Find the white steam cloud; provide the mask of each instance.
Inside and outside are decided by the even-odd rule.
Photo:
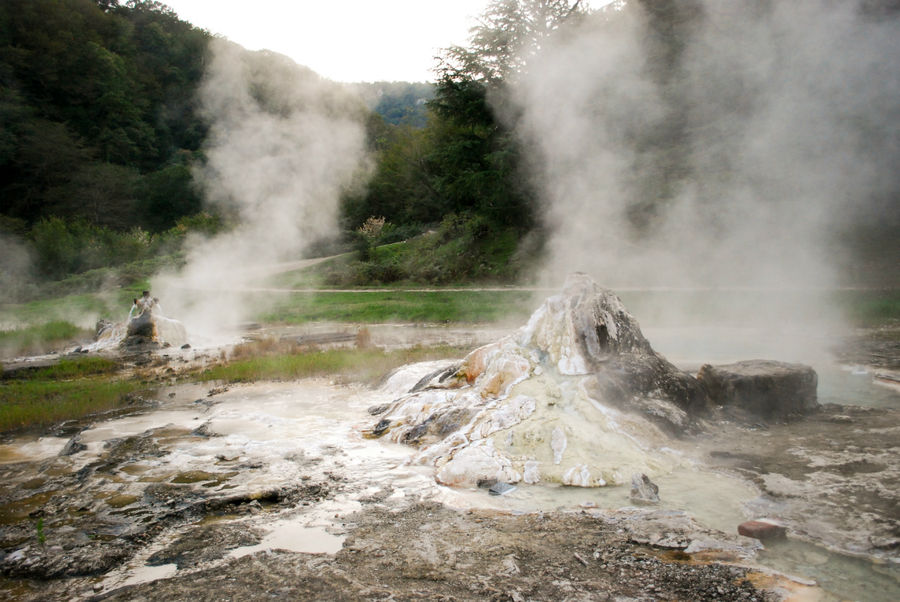
[[[0,303],[16,302],[21,292],[29,287],[33,276],[33,261],[28,249],[23,240],[0,231]],[[8,329],[7,325],[3,324],[0,328]]]
[[[249,297],[238,292],[254,284],[271,263],[297,258],[305,246],[336,229],[339,196],[364,158],[365,141],[360,101],[339,86],[282,56],[268,52],[250,52],[222,39],[211,43],[209,64],[201,92],[202,106],[211,124],[204,169],[199,173],[208,201],[219,205],[239,223],[235,229],[218,237],[196,241],[189,248],[187,266],[176,276],[159,277],[154,283],[154,294],[159,296],[167,315],[185,322],[190,336],[220,334],[248,318]]]
[[[622,9],[601,14],[549,41],[511,88],[527,147],[534,152],[534,180],[545,203],[545,218],[552,232],[546,273],[558,275],[581,269],[608,287],[722,287],[772,289],[823,289],[839,284],[837,267],[847,263],[836,241],[845,223],[864,221],[877,200],[897,194],[900,150],[900,21],[866,14],[857,2],[794,0],[787,2],[748,2],[744,0],[698,0],[694,2],[628,2]],[[664,5],[677,10],[667,27],[657,27],[646,6],[657,12]]]

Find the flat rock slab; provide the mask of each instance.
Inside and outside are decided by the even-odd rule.
[[[818,408],[817,397],[817,374],[812,367],[802,364],[795,364],[769,360],[749,360],[726,365],[713,366],[708,364],[701,367],[697,377],[705,386],[712,401],[730,411],[734,410],[767,420],[778,420],[791,418],[806,414]]]

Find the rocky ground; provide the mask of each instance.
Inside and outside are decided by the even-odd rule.
[[[78,436],[71,438],[72,457],[58,456],[39,462],[6,463],[2,467],[0,549],[0,598],[21,600],[318,599],[719,599],[773,600],[789,589],[805,589],[801,583],[742,568],[759,545],[753,540],[704,529],[682,512],[635,509],[630,512],[608,512],[593,508],[526,514],[458,510],[412,497],[394,497],[390,486],[362,495],[369,484],[352,482],[340,468],[342,452],[335,448],[327,458],[291,457],[301,477],[291,486],[253,490],[238,486],[239,479],[250,480],[269,467],[223,456],[201,471],[181,471],[160,479],[144,468],[164,460],[179,445],[199,445],[215,435],[201,425],[192,431],[169,426],[106,442],[97,458],[80,465]],[[288,516],[303,517],[347,494],[355,495],[362,510],[334,517],[329,528],[344,544],[335,555],[271,549],[232,559],[231,551],[260,543],[267,528]],[[175,565],[167,578],[132,585],[109,577],[130,567]],[[197,401],[213,405],[221,393]]]
[[[281,550],[266,551],[191,571],[192,561],[186,560],[186,570],[176,578],[127,587],[95,596],[96,600],[269,600],[273,599],[384,600],[440,599],[445,600],[707,600],[768,600],[802,585],[737,566],[639,542],[647,536],[628,528],[623,518],[584,511],[516,516],[479,511],[459,512],[438,504],[421,503],[399,510],[376,508],[352,515],[343,547],[335,556],[294,553]],[[220,546],[227,537],[207,538],[209,530],[177,543],[173,554],[180,558],[203,555],[213,541]],[[69,598],[73,590],[62,591],[43,590],[44,599]],[[233,530],[231,543],[253,534]]]
[[[836,358],[844,363],[866,365],[881,369],[886,369],[895,371],[900,370],[900,324],[892,323],[876,328],[858,329],[855,333],[843,339],[840,344],[832,350]]]
[[[262,525],[332,500],[355,486],[340,474],[309,462],[308,473],[293,486],[230,494],[227,481],[236,470],[246,474],[262,467],[233,465],[228,457],[202,474],[188,474],[146,485],[139,500],[110,494],[97,502],[95,484],[122,482],[129,467],[162,455],[170,439],[201,441],[216,434],[199,430],[188,432],[157,429],[108,444],[100,458],[71,473],[59,472],[55,459],[39,465],[8,463],[0,466],[3,483],[19,483],[0,491],[0,600],[269,600],[273,599],[620,600],[770,600],[796,595],[817,599],[826,595],[808,582],[752,567],[757,541],[702,528],[683,513],[645,509],[615,512],[589,508],[522,514],[482,510],[456,510],[434,502],[392,497],[389,488],[361,499],[363,509],[338,517],[332,531],[344,541],[337,554],[294,552],[277,548],[231,558],[231,551],[263,541]],[[900,472],[896,451],[900,421],[896,410],[831,405],[803,420],[787,424],[753,425],[718,424],[691,440],[711,465],[753,481],[762,494],[756,502],[759,515],[777,515],[788,527],[789,536],[886,559],[896,558],[900,546]],[[132,585],[118,585],[105,578],[152,547],[147,565],[176,565],[174,576]],[[850,362],[896,369],[894,338],[860,343],[847,351]],[[164,379],[176,374],[183,359],[155,357],[142,365]]]
[[[896,460],[900,437],[900,412],[893,409],[829,405],[804,419],[791,423],[744,427],[721,425],[697,441],[706,453],[710,465],[741,474],[755,483],[763,495],[753,502],[753,509],[759,516],[776,516],[785,524],[792,535],[847,552],[890,560],[900,555],[900,463]]]

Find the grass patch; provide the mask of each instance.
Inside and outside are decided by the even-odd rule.
[[[19,329],[0,331],[0,354],[13,356],[24,354],[37,353],[62,345],[90,339],[93,334],[93,330],[83,329],[69,322],[60,319]]]
[[[103,318],[121,322],[127,317],[133,298],[140,295],[140,291],[147,288],[146,281],[137,281],[127,288],[53,297],[21,303],[0,305],[0,352],[7,356],[38,353],[92,340],[96,320]]]
[[[362,323],[397,322],[466,323],[486,323],[495,322],[517,313],[527,315],[533,308],[533,298],[531,293],[523,291],[484,291],[462,290],[424,291],[404,291],[387,289],[382,291],[337,292],[317,292],[313,294],[291,294],[279,299],[271,310],[261,315],[257,319],[264,322],[293,324],[320,321],[332,321]]]
[[[104,357],[88,356],[89,357],[63,358],[58,364],[37,370],[30,375],[29,379],[44,380],[67,380],[92,376],[115,373],[120,365],[115,361]]]
[[[125,319],[130,308],[132,299],[135,295],[133,289],[122,289],[103,293],[87,293],[42,299],[19,304],[6,304],[0,310],[0,320],[4,323],[14,323],[34,325],[54,321],[70,321],[74,318],[80,320],[91,320],[97,317],[103,317]]]
[[[127,395],[146,387],[137,381],[111,381],[107,378],[90,377],[63,381],[33,378],[28,380],[14,380],[0,382],[0,431],[46,426],[123,406],[127,403]]]
[[[246,382],[261,380],[291,380],[321,376],[335,376],[347,381],[370,383],[378,380],[397,367],[415,362],[462,356],[469,350],[456,347],[442,346],[440,347],[416,348],[388,351],[373,349],[347,349],[275,354],[240,359],[204,370],[196,377],[201,381]]]
[[[836,302],[850,321],[855,325],[865,327],[874,327],[900,322],[900,290],[849,290],[836,292]]]

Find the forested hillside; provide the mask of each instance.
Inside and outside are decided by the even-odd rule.
[[[192,187],[189,166],[201,146],[207,128],[196,113],[194,92],[203,72],[204,53],[209,34],[181,20],[175,14],[157,2],[99,3],[89,0],[7,0],[0,5],[0,77],[2,81],[2,141],[0,145],[0,192],[4,199],[4,215],[29,223],[53,215],[118,229],[140,226],[154,233],[171,227],[179,217],[199,212],[199,199]]]
[[[818,45],[797,53],[788,39],[759,81],[754,67],[741,74],[702,49],[719,13],[703,0],[618,1],[599,12],[573,0],[540,3],[490,1],[467,45],[445,49],[435,69],[436,84],[397,82],[355,85],[372,111],[367,122],[370,168],[365,186],[357,186],[340,200],[342,238],[327,249],[358,249],[358,262],[329,275],[335,285],[407,280],[440,284],[474,280],[513,280],[525,273],[561,222],[579,221],[565,203],[580,197],[596,228],[581,228],[589,238],[604,228],[614,250],[639,248],[671,231],[671,218],[688,199],[706,216],[720,241],[731,237],[721,219],[735,209],[725,198],[746,186],[747,195],[776,213],[796,199],[799,184],[831,193],[819,176],[837,177],[836,163],[867,186],[843,192],[857,204],[832,210],[814,198],[786,215],[847,211],[822,237],[841,245],[834,261],[863,266],[875,281],[896,262],[897,180],[889,168],[896,150],[896,103],[881,93],[894,79],[888,61],[882,68],[886,84],[878,84],[870,98],[843,82],[859,69],[832,75]],[[59,279],[91,269],[176,253],[189,231],[213,232],[230,226],[227,216],[206,212],[193,168],[203,165],[207,128],[196,98],[206,64],[209,33],[184,21],[162,3],[145,0],[3,0],[0,9],[0,250],[5,257],[0,288],[19,296],[10,273],[35,270],[44,278]],[[804,82],[803,101],[824,109],[819,123],[800,129],[795,118],[809,113],[799,103],[780,126],[797,128],[808,148],[793,148],[790,135],[785,143],[789,161],[772,161],[780,168],[802,158],[813,168],[799,179],[800,169],[777,178],[761,167],[768,149],[755,148],[735,133],[757,118],[763,123],[774,100],[794,102],[796,81]],[[897,22],[896,1],[868,0],[848,10],[867,23]],[[763,0],[745,5],[763,34],[769,36],[780,9]],[[582,44],[588,49],[542,69],[539,50],[565,52],[568,45]],[[569,118],[577,115],[584,124],[554,147],[550,142]],[[790,68],[800,75],[773,92],[763,85]],[[749,175],[734,168],[747,149],[760,153]],[[623,46],[624,31],[640,22],[640,35]],[[835,147],[849,144],[847,134],[859,142],[846,159]],[[806,136],[824,123],[831,139]],[[805,24],[794,18],[789,30],[804,35]],[[615,209],[605,208],[598,198],[612,196]],[[721,57],[740,66],[741,52]],[[556,116],[538,132],[535,125],[549,115]],[[822,71],[806,73],[800,59]],[[606,210],[618,212],[607,220],[596,217]],[[773,44],[787,39],[775,32]]]
[[[40,276],[58,278],[89,269],[148,258],[170,248],[173,236],[158,236],[186,218],[201,212],[201,199],[192,181],[191,166],[198,158],[207,128],[195,109],[195,90],[203,74],[205,49],[210,34],[183,21],[158,2],[97,2],[90,0],[5,0],[0,6],[0,225],[7,257],[27,253],[13,240],[25,241]],[[22,266],[5,265],[4,280],[21,283],[5,272]]]
[[[431,83],[415,82],[377,82],[358,84],[361,93],[366,100],[370,109],[383,118],[386,123],[393,125],[408,125],[416,127],[424,127],[427,122],[427,105],[434,95],[434,87]]]
[[[220,216],[205,213],[193,169],[204,161],[203,149],[208,127],[199,109],[197,92],[204,73],[210,34],[183,20],[163,3],[148,0],[6,0],[0,4],[0,246],[5,258],[1,280],[7,296],[22,282],[9,273],[19,271],[55,279],[95,268],[126,263],[176,251],[188,230],[214,231],[222,227]],[[432,84],[393,82],[358,85],[373,111],[372,121],[384,128],[420,128],[425,125],[426,102],[433,94]]]

